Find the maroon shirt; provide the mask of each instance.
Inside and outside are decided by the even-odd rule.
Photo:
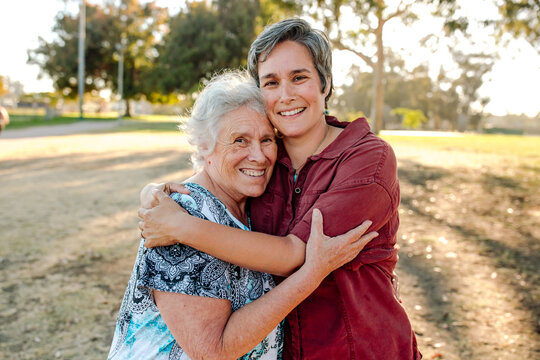
[[[324,220],[324,231],[326,235],[335,236],[346,232],[368,219],[373,221],[371,229],[378,232],[379,236],[370,242],[354,260],[330,274],[311,295],[289,314],[285,342],[285,359],[375,359],[379,360],[420,359],[421,355],[417,349],[416,340],[406,313],[397,299],[392,282],[392,276],[397,260],[396,235],[399,223],[398,208],[400,197],[395,155],[389,145],[371,132],[366,119],[362,118],[351,123],[339,122],[335,117],[327,117],[327,123],[345,129],[321,154],[311,156],[299,173],[296,184],[293,179],[294,172],[290,159],[281,145],[273,176],[264,194],[251,202],[251,217],[254,230],[280,236],[292,233],[307,243],[310,232],[312,209],[317,208],[321,210]]]

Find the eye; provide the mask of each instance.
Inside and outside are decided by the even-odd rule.
[[[274,142],[274,138],[272,137],[267,137],[269,138],[264,138],[262,141],[262,143],[272,143]]]
[[[274,80],[271,80],[267,81],[263,83],[263,87],[269,87],[278,85],[278,82]]]
[[[244,145],[247,143],[246,139],[242,138],[236,138],[234,141],[234,143]]]
[[[292,79],[295,81],[301,81],[308,78],[306,77],[308,76],[302,75],[297,75]]]

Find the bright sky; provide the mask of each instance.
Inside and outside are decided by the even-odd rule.
[[[67,7],[76,12],[78,1],[72,0],[56,0],[21,0],[13,1],[1,0],[0,5],[0,37],[1,41],[0,62],[0,74],[22,83],[26,92],[52,91],[52,81],[45,77],[38,81],[39,67],[27,65],[27,49],[37,48],[39,35],[50,41],[53,37],[52,28],[55,22],[55,15]],[[499,56],[490,74],[486,76],[484,85],[481,89],[481,95],[490,97],[491,101],[485,110],[498,115],[525,113],[531,117],[540,113],[540,56],[526,41],[514,41],[498,52]],[[447,54],[441,53],[434,56],[418,47],[419,34],[427,33],[417,27],[405,28],[393,25],[389,22],[386,29],[385,43],[395,48],[403,48],[410,58],[411,63],[427,62],[444,66]],[[334,74],[337,86],[344,81],[344,76],[352,63],[361,64],[361,60],[341,51],[338,56],[334,56]],[[487,5],[491,1],[481,0],[472,2],[464,2],[465,10],[468,14],[486,14],[486,11],[497,11]],[[478,31],[480,47],[494,45]],[[169,5],[179,8],[179,0],[159,0],[160,5]]]

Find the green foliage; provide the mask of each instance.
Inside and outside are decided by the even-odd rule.
[[[505,0],[499,3],[499,12],[502,16],[502,20],[498,22],[501,32],[508,32],[517,37],[522,36],[533,46],[540,52],[540,1],[536,0]]]
[[[85,93],[109,88],[116,89],[120,43],[124,42],[124,97],[128,99],[137,98],[145,94],[145,74],[155,61],[156,54],[154,50],[159,32],[166,19],[166,9],[157,7],[152,3],[142,5],[136,0],[123,0],[120,7],[116,7],[115,2],[109,0],[103,6],[86,4],[85,77]],[[56,89],[65,97],[72,98],[77,97],[78,45],[78,14],[58,13],[53,31],[58,37],[50,42],[39,37],[39,47],[28,52],[28,63],[38,65],[42,72],[50,76]]]
[[[415,109],[401,108],[396,108],[391,111],[391,115],[399,115],[403,117],[402,123],[404,127],[411,129],[417,129],[424,123],[428,120],[422,110]]]
[[[198,90],[201,79],[209,79],[214,73],[226,68],[239,68],[245,65],[248,49],[255,36],[256,20],[260,12],[259,2],[254,0],[247,0],[231,1],[219,0],[211,3],[199,2],[190,3],[187,9],[179,13],[170,23],[170,31],[165,37],[162,45],[159,49],[159,60],[154,77],[156,87],[166,93],[174,92],[189,93]]]

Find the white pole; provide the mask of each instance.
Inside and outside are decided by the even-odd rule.
[[[79,28],[78,56],[78,87],[79,105],[80,119],[83,119],[83,101],[84,95],[85,75],[85,26],[85,0],[81,0],[80,3]]]
[[[118,104],[118,118],[121,122],[122,118],[122,112],[123,108],[122,104],[123,98],[123,81],[124,59],[124,43],[123,45],[124,40],[122,38],[122,43],[120,46],[120,50],[118,68],[118,93],[119,97]]]

